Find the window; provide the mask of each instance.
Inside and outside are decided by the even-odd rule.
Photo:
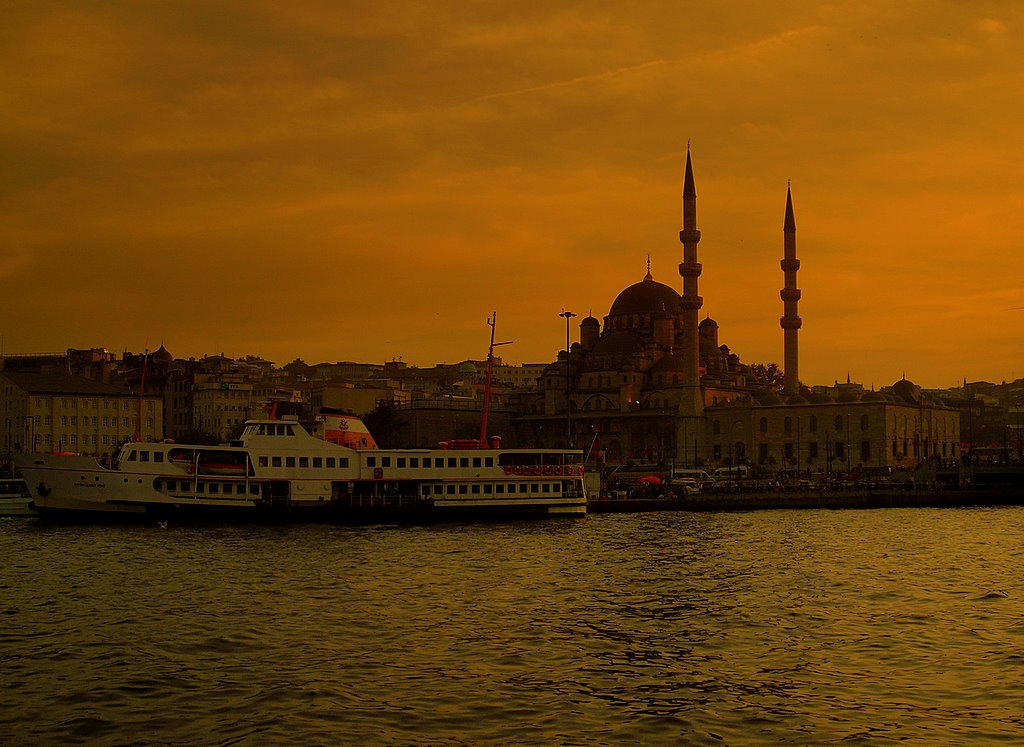
[[[304,456],[300,456],[298,462],[298,466],[301,468],[309,468],[309,457]]]
[[[472,494],[476,495],[480,494],[480,485],[475,483],[471,486],[471,490]]]
[[[452,457],[447,459],[447,467],[450,468],[455,468],[456,466],[456,458]]]
[[[783,428],[785,434],[791,434],[793,429],[792,426],[792,418],[788,416],[784,418],[784,430]]]
[[[463,495],[468,494],[468,485],[464,484],[460,484],[458,487],[458,491],[460,495]]]
[[[472,461],[472,463],[473,467],[478,468],[482,466],[482,459],[479,457],[474,457]]]
[[[335,468],[335,457],[325,457],[325,468]]]
[[[835,416],[834,425],[836,432],[841,432],[843,428],[843,419],[841,415]]]
[[[383,456],[381,459],[381,467],[391,467],[391,456]]]
[[[494,465],[494,461],[493,457],[485,457],[484,464],[487,467],[493,467]]]
[[[463,468],[468,468],[469,466],[469,458],[467,457],[461,457],[459,460],[459,466]]]
[[[712,422],[712,435],[720,435],[721,431],[720,421],[716,419]]]
[[[768,422],[766,418],[762,417],[759,423],[759,429],[761,434],[767,434],[768,430]]]
[[[409,460],[409,468],[419,468],[419,457],[410,457]]]
[[[366,465],[369,467],[375,467],[376,465],[376,457],[374,456],[368,456],[366,461]]]
[[[406,468],[406,457],[397,457],[396,460],[396,468]]]
[[[323,457],[312,457],[312,464],[313,468],[322,468],[323,464]]]
[[[867,414],[863,414],[861,417],[861,430],[865,430],[865,431],[869,429],[869,419]]]
[[[870,459],[870,441],[862,441],[860,451],[860,459],[863,463]]]
[[[264,455],[258,457],[258,467],[268,467],[268,457]]]
[[[808,456],[812,459],[817,459],[818,455],[818,442],[810,442],[808,446]]]
[[[809,419],[809,429],[811,433],[816,433],[818,428],[818,423],[816,415],[812,415]]]
[[[341,468],[347,468],[349,465],[349,461],[348,457],[339,457],[338,460],[338,466]],[[333,466],[331,463],[327,466]],[[329,459],[329,461],[333,461],[333,459]]]
[[[282,467],[282,458],[279,456],[272,456],[271,461],[272,467]]]

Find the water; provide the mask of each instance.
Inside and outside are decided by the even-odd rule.
[[[46,527],[29,520],[0,519],[0,741],[11,744],[441,744],[445,745],[756,744],[1024,744],[1024,581],[1020,575],[1024,508],[593,515],[577,520],[411,527]]]

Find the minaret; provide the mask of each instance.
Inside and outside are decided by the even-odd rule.
[[[687,151],[682,199],[683,228],[678,235],[683,246],[683,259],[678,268],[683,281],[683,289],[681,301],[683,333],[680,353],[686,365],[683,374],[683,384],[688,389],[686,399],[682,404],[681,415],[703,416],[703,396],[700,390],[699,369],[698,312],[702,305],[702,299],[698,294],[698,279],[702,271],[701,264],[697,262],[697,246],[700,240],[700,232],[697,228],[696,194],[689,145]]]
[[[797,396],[799,392],[798,357],[798,331],[803,323],[797,313],[797,308],[802,292],[797,288],[796,275],[801,263],[796,256],[796,228],[790,189],[787,185],[787,200],[784,227],[784,257],[780,264],[784,274],[784,287],[779,294],[784,303],[784,313],[779,322],[784,331],[784,386],[783,393],[788,397]]]

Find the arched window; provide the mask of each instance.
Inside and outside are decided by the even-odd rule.
[[[767,434],[768,430],[768,423],[767,418],[762,417],[760,420],[759,427],[761,434]]]
[[[865,431],[869,429],[869,419],[867,414],[863,414],[861,417],[861,429]]]
[[[843,419],[841,415],[837,415],[834,422],[835,424],[835,430],[840,433],[843,429]]]
[[[815,433],[817,432],[818,426],[817,418],[814,414],[809,419],[809,426],[810,432]]]
[[[717,419],[713,421],[712,426],[713,435],[719,435],[721,431],[720,421]]]
[[[792,418],[788,416],[784,420],[784,434],[788,434],[792,433]]]

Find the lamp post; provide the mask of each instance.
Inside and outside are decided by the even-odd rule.
[[[566,416],[567,439],[568,447],[572,449],[573,443],[571,425],[570,386],[570,363],[569,359],[570,347],[570,321],[576,314],[563,308],[559,316],[565,318],[566,322],[566,345],[565,349],[566,355]]]

